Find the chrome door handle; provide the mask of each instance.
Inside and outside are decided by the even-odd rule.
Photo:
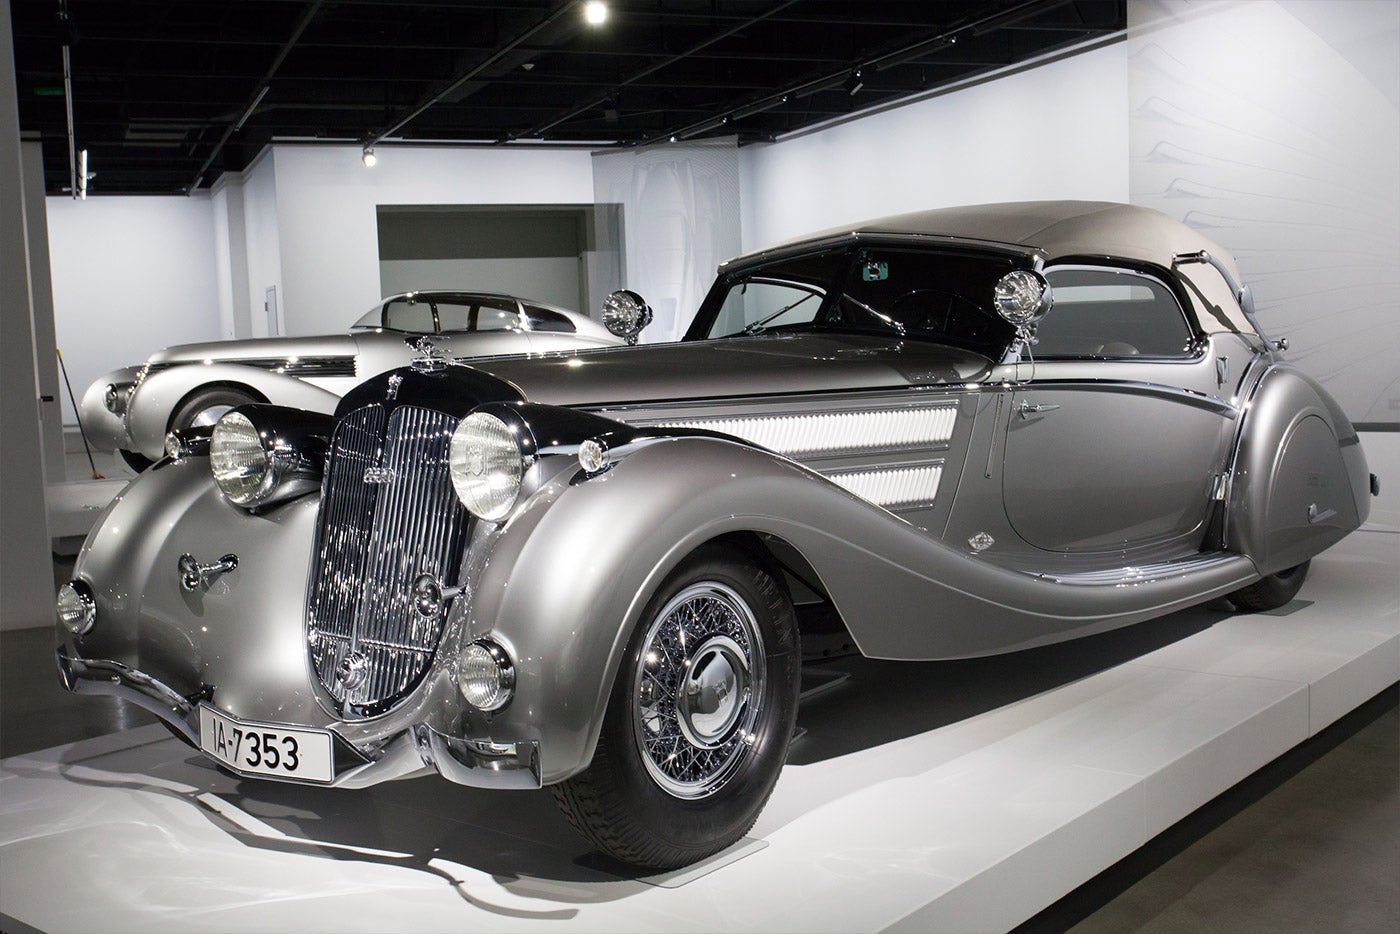
[[[1061,407],[1059,404],[1033,404],[1023,400],[1014,408],[1021,418],[1027,418],[1031,415],[1055,410]]]

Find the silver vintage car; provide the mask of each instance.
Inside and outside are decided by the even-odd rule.
[[[456,291],[420,291],[386,297],[352,325],[347,334],[253,339],[177,345],[156,352],[141,366],[114,370],[96,379],[85,392],[79,410],[88,440],[100,451],[118,451],[132,467],[140,471],[163,454],[166,435],[171,430],[210,425],[231,408],[244,403],[269,402],[330,413],[342,394],[368,377],[407,363],[419,338],[427,336],[447,355],[461,358],[619,345],[624,342],[584,315],[549,304],[497,293]]]
[[[1351,423],[1318,384],[1282,359],[1283,344],[1261,334],[1231,257],[1194,231],[1155,212],[1123,205],[1079,202],[976,206],[876,220],[727,262],[681,343],[454,364],[434,352],[358,385],[328,415],[269,405],[239,405],[208,429],[179,433],[170,455],[131,484],[96,524],[58,601],[60,677],[71,690],[119,694],[154,711],[193,746],[238,775],[354,788],[432,770],[463,785],[551,789],[573,824],[606,854],[642,867],[673,868],[721,851],[749,830],[779,777],[794,727],[802,659],[837,635],[868,657],[927,661],[1002,653],[1092,634],[1216,599],[1253,612],[1290,602],[1315,556],[1365,521],[1376,486]],[[648,310],[634,293],[617,293],[606,315],[622,331],[641,325]]]

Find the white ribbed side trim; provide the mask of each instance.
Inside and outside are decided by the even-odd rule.
[[[942,471],[942,464],[911,466],[848,472],[828,475],[829,479],[857,496],[884,507],[931,504],[936,497]]]
[[[661,423],[659,427],[683,427],[710,430],[740,438],[791,457],[834,454],[867,450],[907,448],[947,442],[951,438],[957,410],[955,404],[924,407],[777,416],[758,416],[676,420]]]

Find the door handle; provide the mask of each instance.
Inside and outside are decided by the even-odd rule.
[[[1062,407],[1058,404],[1035,404],[1022,400],[1014,409],[1021,418],[1027,418],[1031,415],[1056,410]]]

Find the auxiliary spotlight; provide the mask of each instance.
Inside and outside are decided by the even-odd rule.
[[[368,168],[374,167],[377,163],[377,157],[373,148],[368,146],[363,149],[362,156],[363,164]]]
[[[584,4],[583,12],[586,22],[591,25],[600,25],[605,22],[608,16],[608,6],[601,0],[590,0]]]

